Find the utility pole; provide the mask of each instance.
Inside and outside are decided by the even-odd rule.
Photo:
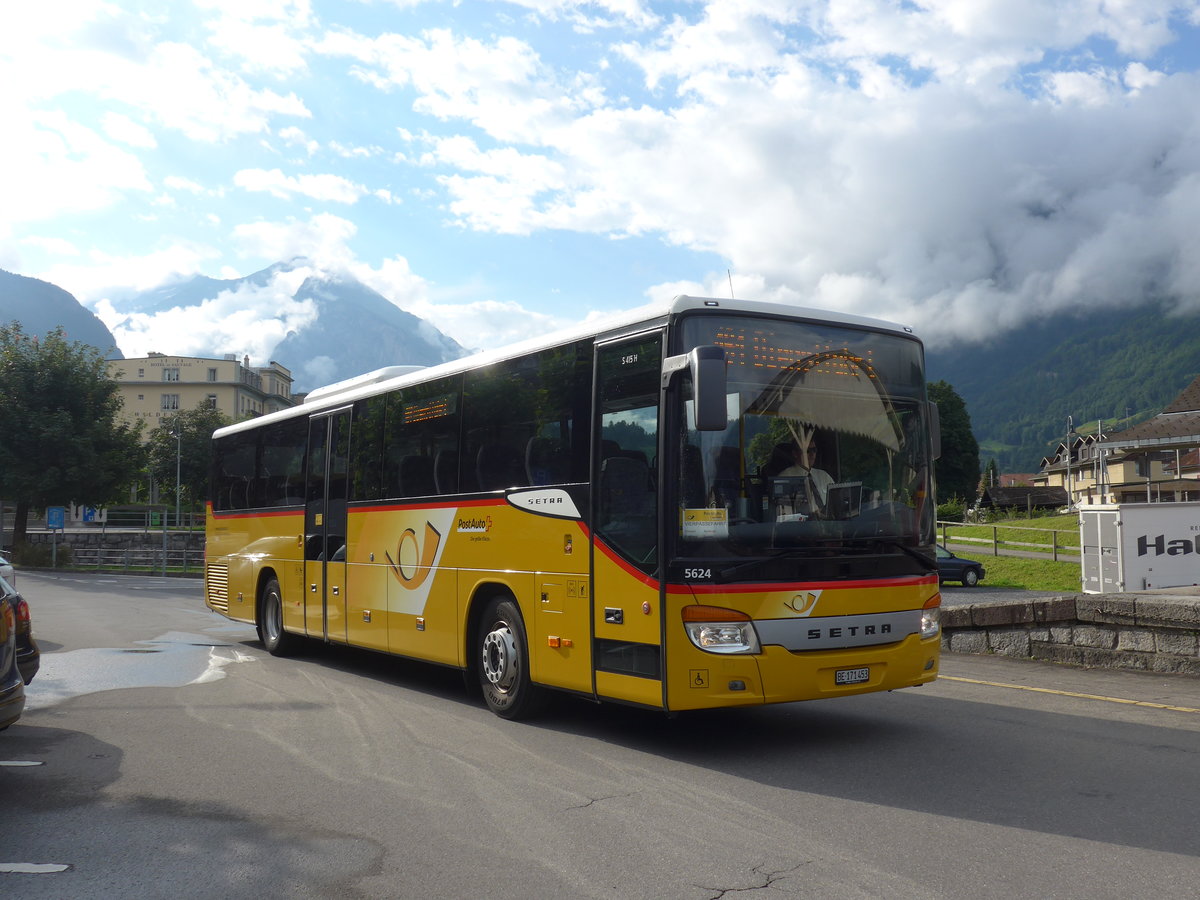
[[[1075,433],[1073,425],[1073,417],[1068,414],[1067,419],[1066,452],[1067,456],[1067,467],[1066,482],[1068,502],[1067,507],[1070,512],[1074,507],[1073,487],[1072,482],[1072,460],[1073,452],[1072,439]]]

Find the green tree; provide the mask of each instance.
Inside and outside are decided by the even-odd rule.
[[[985,488],[999,485],[1000,474],[998,464],[994,457],[989,459],[987,466],[985,467],[982,481]]]
[[[161,420],[160,425],[151,432],[147,443],[150,473],[160,486],[160,494],[176,501],[186,509],[191,509],[206,496],[208,485],[212,434],[218,428],[232,423],[225,414],[203,401],[195,408]],[[176,484],[177,474],[180,487],[180,496],[176,497]]]
[[[24,543],[30,509],[72,503],[101,507],[120,498],[144,466],[144,452],[140,441],[141,425],[131,426],[118,420],[122,402],[116,382],[108,377],[107,364],[100,352],[86,343],[66,341],[61,327],[42,338],[26,335],[18,322],[0,328],[0,496],[16,502],[13,544]]]
[[[941,430],[941,455],[935,467],[937,496],[943,502],[955,497],[961,498],[969,505],[974,503],[980,476],[979,446],[971,428],[971,423],[964,401],[946,381],[937,381],[928,385],[928,396],[938,406]]]

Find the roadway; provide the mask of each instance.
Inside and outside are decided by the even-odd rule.
[[[24,718],[0,737],[0,782],[5,836],[0,842],[0,894],[24,898],[98,897],[580,898],[953,898],[1191,896],[1200,882],[1200,831],[1191,797],[1200,738],[1200,680],[1114,671],[1087,671],[995,658],[944,656],[940,681],[920,689],[794,705],[681,716],[562,699],[536,723],[508,723],[489,714],[452,670],[315,645],[293,660],[269,658],[246,626],[229,623],[203,609],[199,582],[174,579],[21,573],[45,657]]]

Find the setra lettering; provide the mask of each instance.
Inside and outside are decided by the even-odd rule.
[[[834,639],[846,636],[854,637],[860,633],[865,636],[892,634],[892,625],[888,623],[882,623],[878,625],[848,626],[830,627],[826,629],[816,628],[807,629],[807,640],[813,640]]]

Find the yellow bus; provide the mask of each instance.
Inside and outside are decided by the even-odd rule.
[[[752,301],[677,297],[672,302],[572,331],[426,368],[396,367],[311,392],[300,406],[222,428],[214,434],[205,570],[206,606],[232,619],[255,625],[268,652],[286,656],[306,639],[354,646],[460,668],[499,716],[518,719],[535,711],[549,689],[671,712],[825,698],[920,685],[937,677],[940,644],[932,465],[937,453],[936,407],[926,399],[923,345],[908,328],[870,319]]]

